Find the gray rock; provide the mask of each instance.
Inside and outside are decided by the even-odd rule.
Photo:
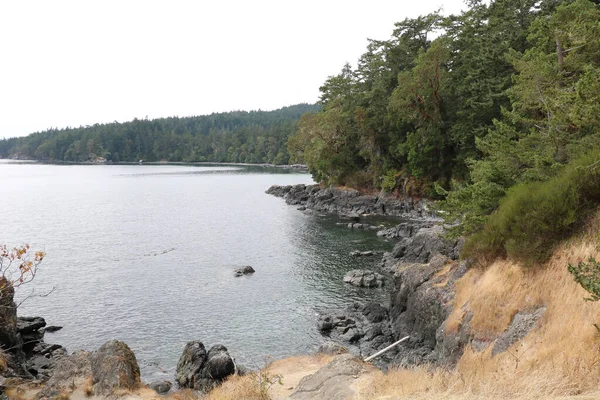
[[[198,341],[192,341],[187,343],[178,363],[176,373],[176,381],[181,388],[189,388],[202,391],[207,392],[219,384],[227,377],[235,373],[235,365],[225,346],[219,345],[215,345],[207,352],[202,342]]]
[[[244,376],[254,372],[252,369],[240,364],[236,364],[235,367],[235,373],[240,376]]]
[[[329,338],[329,342],[338,343],[348,348],[351,353],[362,355],[368,355],[372,354],[387,344],[391,344],[394,338],[392,332],[388,315],[388,309],[377,303],[371,302],[366,304],[356,303],[343,310],[321,315],[318,320],[318,327],[327,329],[320,329],[321,333]]]
[[[46,321],[41,317],[17,317],[17,329],[20,334],[25,334],[37,331],[42,328],[46,326]]]
[[[443,326],[446,319],[451,314],[455,290],[454,283],[467,272],[464,263],[452,262],[449,268],[445,267],[446,263],[439,260],[428,264],[413,264],[407,265],[400,270],[395,279],[391,298],[390,319],[395,339],[408,335],[412,338],[402,346],[394,363],[404,366],[408,366],[425,362],[437,362],[450,363],[456,360],[462,353],[464,346],[468,340],[454,334],[447,333]]]
[[[361,215],[365,214],[399,216],[413,218],[430,218],[434,216],[426,200],[418,200],[410,198],[398,198],[382,192],[377,195],[363,195],[358,191],[353,189],[329,187],[322,188],[318,185],[302,185],[282,186],[275,185],[269,188],[266,193],[285,199],[287,204],[301,206],[322,213],[337,214],[344,218],[348,217],[357,222]]]
[[[235,374],[235,365],[225,346],[219,345],[215,345],[209,350],[207,358],[206,367],[207,374],[215,380],[224,380],[227,376]]]
[[[546,307],[541,307],[534,310],[525,311],[521,311],[516,314],[508,328],[497,338],[492,351],[492,357],[507,350],[512,345],[526,336],[535,326],[537,322],[546,311]]]
[[[172,388],[172,384],[169,380],[165,380],[163,381],[156,381],[149,384],[148,385],[149,388],[155,391],[159,394],[164,394],[168,393],[171,389]]]
[[[396,244],[391,253],[393,257],[399,261],[407,263],[419,263],[424,264],[429,262],[434,255],[441,254],[453,259],[458,259],[459,253],[463,242],[456,239],[447,239],[443,237],[444,231],[440,225],[427,228],[421,228],[413,237],[406,237]]]
[[[102,345],[91,357],[92,392],[96,395],[108,395],[119,389],[134,390],[140,386],[140,370],[135,355],[125,343],[117,340],[111,340]]]
[[[343,281],[352,285],[359,287],[365,287],[369,288],[376,287],[380,287],[384,286],[385,282],[385,277],[382,275],[372,271],[368,270],[351,270],[344,276]]]
[[[245,267],[238,268],[234,270],[234,274],[237,278],[238,277],[249,274],[253,274],[255,271],[252,266],[243,266]]]
[[[343,354],[348,352],[347,348],[339,344],[332,341],[326,341],[326,342],[322,344],[318,347],[317,352],[323,354],[332,355]]]
[[[70,390],[73,381],[77,378],[88,378],[91,374],[91,354],[85,351],[77,351],[70,355],[57,359],[49,380],[45,384],[38,396],[40,398],[52,398],[52,393]]]
[[[348,400],[357,398],[357,394],[352,387],[353,381],[362,373],[367,370],[361,359],[349,354],[345,354],[338,357],[321,369],[316,372],[301,379],[296,388],[291,395],[289,399],[302,400]]]
[[[58,331],[64,328],[60,326],[56,326],[50,325],[52,326],[47,326],[44,328],[44,332],[50,332],[50,333]]]
[[[29,374],[25,371],[23,367],[25,359],[25,354],[22,348],[23,341],[17,329],[17,306],[14,300],[14,288],[8,284],[5,277],[0,277],[0,286],[4,287],[0,301],[0,346],[9,356],[7,359],[7,372],[12,375],[21,375],[29,377]]]

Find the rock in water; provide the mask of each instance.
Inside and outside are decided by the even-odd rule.
[[[344,282],[351,284],[358,287],[380,287],[384,286],[385,279],[383,275],[374,272],[369,270],[352,270],[347,273],[343,278]]]
[[[64,327],[60,326],[54,326],[53,325],[45,327],[44,332],[48,332],[50,333],[58,331],[62,329]]]
[[[253,274],[255,271],[252,266],[243,266],[245,267],[238,268],[234,270],[234,273],[236,277],[238,277],[249,274]]]
[[[181,388],[189,388],[202,391],[207,392],[219,384],[227,377],[234,374],[235,370],[235,365],[225,346],[221,345],[215,345],[207,352],[202,342],[198,341],[192,341],[187,343],[177,365],[176,376],[176,381]]]
[[[125,343],[117,340],[111,340],[100,347],[92,356],[91,365],[93,392],[96,395],[107,395],[112,394],[114,390],[120,389],[135,390],[140,386],[140,370],[135,355]]]

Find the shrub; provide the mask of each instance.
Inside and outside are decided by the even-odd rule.
[[[591,297],[584,299],[590,301],[596,301],[600,300],[600,264],[593,257],[589,257],[588,263],[581,261],[576,267],[569,263],[568,268],[569,272],[574,276],[575,281],[581,285],[591,296]]]
[[[469,237],[463,250],[463,257],[472,258],[482,261],[507,256],[527,264],[545,261],[551,254],[555,246],[559,241],[568,237],[579,227],[591,211],[596,208],[600,200],[600,151],[596,150],[567,165],[559,175],[545,182],[533,182],[516,185],[508,190],[498,209],[490,216],[482,230]]]

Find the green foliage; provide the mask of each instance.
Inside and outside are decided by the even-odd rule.
[[[391,169],[384,175],[382,179],[381,188],[389,192],[391,192],[396,188],[397,184],[398,173],[395,169]]]
[[[593,257],[589,257],[588,263],[581,261],[576,267],[569,263],[568,268],[569,272],[574,276],[575,281],[581,285],[584,289],[590,293],[591,297],[585,299],[589,301],[600,301],[600,264]]]
[[[493,122],[487,135],[475,138],[475,144],[481,156],[468,162],[470,182],[462,185],[455,191],[450,193],[440,208],[446,211],[446,222],[461,222],[455,229],[457,234],[470,234],[482,228],[491,213],[498,208],[501,200],[510,187],[531,182],[545,182],[557,175],[565,166],[590,149],[600,146],[600,97],[600,11],[596,5],[586,0],[578,0],[571,2],[564,2],[556,8],[548,7],[554,14],[538,16],[529,26],[527,46],[523,53],[510,47],[505,55],[514,70],[512,85],[504,91],[510,103]]]
[[[81,162],[92,161],[99,157],[114,162],[135,162],[141,159],[148,161],[177,161],[192,162],[197,161],[286,164],[290,161],[286,145],[289,137],[296,133],[298,120],[302,114],[319,110],[319,106],[302,104],[273,111],[234,112],[182,118],[175,117],[150,120],[135,120],[124,123],[99,124],[79,128],[53,129],[32,134],[26,137],[0,140],[0,157],[13,157],[72,162]]]
[[[543,262],[548,258],[559,241],[571,235],[581,224],[591,211],[595,209],[600,201],[600,151],[596,150],[570,163],[560,174],[545,182],[532,182],[518,184],[508,190],[499,207],[488,219],[483,229],[470,237],[465,244],[462,256],[483,259],[493,259],[497,257],[509,257],[526,263]]]

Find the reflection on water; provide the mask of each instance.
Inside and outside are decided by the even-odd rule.
[[[43,315],[50,324],[64,326],[63,330],[47,335],[47,340],[65,345],[69,349],[95,349],[111,338],[124,340],[136,353],[145,380],[172,377],[179,356],[187,340],[200,339],[208,346],[222,342],[238,360],[249,365],[261,364],[267,355],[276,358],[313,350],[321,340],[315,328],[315,316],[321,309],[343,306],[364,298],[384,299],[385,291],[358,289],[342,283],[342,277],[349,269],[373,267],[381,257],[350,257],[351,250],[389,250],[392,245],[371,232],[355,231],[336,225],[337,219],[307,216],[264,192],[272,184],[312,183],[309,175],[292,171],[232,166],[140,165],[76,166],[0,163],[0,172],[5,190],[0,199],[0,209],[3,216],[0,242],[14,245],[28,242],[48,253],[35,283],[19,292],[21,299],[32,289],[41,294],[56,286],[56,291],[46,298],[34,297],[22,304],[20,315]],[[251,264],[257,273],[235,279],[232,269]]]

